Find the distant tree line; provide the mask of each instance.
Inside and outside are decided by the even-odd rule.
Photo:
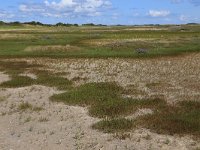
[[[14,25],[12,26],[28,25],[33,25],[38,26],[36,25],[41,26],[63,26],[68,27],[75,26],[75,27],[79,26],[78,24],[63,23],[61,22],[57,23],[53,25],[54,24],[44,24],[40,22],[33,21],[29,22],[24,22],[22,23],[18,21],[12,22],[6,22],[0,21],[0,25],[12,25],[10,26]],[[84,24],[80,25],[80,26],[108,26],[106,25],[100,24],[86,23],[88,24]]]
[[[18,21],[12,22],[6,22],[0,21],[0,25],[16,26],[27,25],[43,26],[59,26],[68,27],[75,26],[73,27],[84,26],[106,26],[108,25],[100,24],[88,23],[80,25],[76,24],[64,23],[60,22],[55,24],[46,24],[39,22],[35,21],[27,22],[23,22],[23,23]],[[146,24],[143,26],[160,26],[160,24]],[[199,23],[188,23],[185,25],[199,25]],[[118,24],[115,26],[126,26],[124,25]],[[139,25],[133,25],[136,26],[141,26]]]

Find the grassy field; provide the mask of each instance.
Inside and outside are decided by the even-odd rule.
[[[16,88],[35,85],[42,85],[50,87],[55,87],[63,92],[52,96],[50,100],[54,102],[62,102],[67,105],[87,107],[89,111],[89,115],[100,119],[102,119],[91,127],[107,133],[127,132],[135,128],[139,128],[143,127],[158,133],[174,135],[192,135],[198,138],[200,137],[200,101],[185,101],[179,102],[175,105],[170,105],[163,99],[158,98],[136,99],[123,97],[124,94],[130,92],[126,89],[113,82],[87,83],[76,87],[73,81],[63,77],[60,73],[56,74],[50,71],[45,70],[44,66],[35,64],[28,64],[22,61],[5,61],[4,58],[36,58],[41,57],[58,58],[66,58],[70,57],[75,58],[107,58],[111,57],[130,58],[139,58],[178,55],[191,52],[200,52],[200,26],[196,25],[183,25],[181,26],[124,26],[102,27],[55,27],[21,26],[0,26],[0,56],[2,60],[0,60],[0,71],[9,75],[11,79],[0,84],[0,88]],[[136,119],[130,119],[126,117],[133,114],[139,109],[151,109],[153,114],[141,116]],[[34,107],[28,103],[22,103],[18,109],[22,111],[31,110],[42,111],[43,109],[39,107]],[[37,76],[37,80],[26,76],[22,76],[27,70]],[[157,86],[157,84],[147,84],[147,86]],[[41,119],[41,123],[49,120]]]
[[[200,43],[200,28],[198,25],[166,26],[124,26],[102,27],[53,27],[31,26],[27,26],[23,25],[19,26],[4,26],[0,26],[0,57],[51,57],[55,58],[60,57],[104,57],[102,58],[111,57],[148,57],[168,55],[175,55],[187,52],[199,51]]]

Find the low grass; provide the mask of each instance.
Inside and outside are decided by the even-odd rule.
[[[33,79],[29,77],[25,76],[20,76],[16,75],[11,77],[12,79],[8,81],[1,83],[0,86],[6,88],[15,88],[29,86],[36,84],[34,85],[45,85],[51,87],[55,87],[59,89],[60,90],[65,90],[70,88],[72,84],[72,82],[65,78],[53,75],[46,72],[47,73],[40,74],[37,79]]]
[[[158,133],[174,135],[175,134],[183,135],[188,134],[194,135],[196,137],[200,136],[200,102],[186,101],[180,102],[175,105],[171,105],[167,104],[164,100],[158,99],[153,99],[139,100],[123,98],[122,99],[121,95],[124,89],[119,86],[115,83],[90,83],[74,88],[67,92],[55,95],[51,97],[51,100],[56,101],[60,101],[65,103],[69,105],[73,105],[86,106],[89,108],[89,114],[92,116],[107,119],[99,122],[93,125],[92,127],[101,131],[111,133],[121,132],[125,132],[129,131],[135,127],[144,127],[149,129]],[[125,119],[125,116],[132,114],[137,110],[143,108],[151,108],[154,112],[153,114],[140,117],[134,120]]]
[[[0,71],[4,71],[8,74],[12,76],[15,75],[17,75],[26,71],[27,70],[36,68],[41,67],[40,65],[32,64],[28,64],[27,62],[23,61],[18,62],[14,61],[0,61]]]
[[[161,107],[166,104],[163,100],[157,99],[141,100],[122,98],[121,95],[123,93],[124,89],[116,84],[117,83],[91,83],[83,85],[82,85],[67,92],[55,95],[51,97],[51,100],[56,101],[60,101],[70,105],[88,106],[89,108],[89,114],[92,116],[102,118],[107,118],[105,117],[113,118],[121,116],[125,116],[133,113],[139,108],[149,108],[149,107],[154,109],[158,107]]]
[[[0,102],[2,102],[6,100],[6,97],[2,96],[0,96]]]
[[[72,84],[72,81],[69,81],[68,79],[61,77],[58,75],[56,74],[55,76],[52,72],[39,70],[37,69],[42,66],[37,65],[30,65],[25,62],[15,62],[4,61],[0,62],[0,71],[4,71],[11,76],[11,80],[4,82],[0,84],[0,87],[9,88],[14,88],[21,87],[30,86],[34,84],[41,85],[45,85],[51,87],[55,87],[59,89],[60,90],[65,90],[71,88]],[[33,79],[27,76],[20,76],[20,74],[28,70],[36,75],[37,75],[37,79]]]
[[[197,137],[200,137],[200,102],[190,101],[185,101],[177,103],[176,106],[172,106],[166,105],[164,109],[159,109],[152,115],[142,116],[144,117],[139,118],[137,124],[143,127],[148,128],[158,133],[174,135],[175,134],[183,135],[188,134],[193,135]]]
[[[48,122],[49,121],[48,118],[44,117],[40,117],[38,121],[41,122]]]
[[[157,99],[143,100],[139,100],[123,98],[122,97],[121,95],[124,90],[123,88],[119,86],[115,83],[87,83],[89,84],[82,85],[67,92],[55,95],[51,97],[51,100],[56,101],[61,101],[69,105],[89,106],[89,112],[91,116],[102,118],[107,118],[105,117],[113,118],[121,116],[125,116],[133,113],[139,108],[147,108],[151,107],[154,108],[158,107],[162,107],[165,103],[163,100]]]
[[[30,78],[31,77],[23,76],[12,76],[12,79],[8,81],[4,82],[1,84],[0,85],[1,87],[8,88],[15,88],[29,86],[34,84],[35,82],[35,80]]]
[[[45,85],[51,87],[55,87],[60,90],[66,90],[72,88],[72,81],[69,81],[68,79],[61,77],[58,75],[54,75],[53,73],[46,71],[37,71],[37,73],[35,72],[38,78],[37,79],[35,83],[36,84]]]
[[[30,103],[26,102],[21,103],[18,107],[18,110],[23,111],[25,111],[29,109],[32,109],[33,107]]]
[[[93,125],[92,128],[97,129],[106,133],[111,133],[122,132],[126,132],[132,130],[135,126],[134,121],[132,120],[127,119],[123,118],[118,118],[120,119],[104,120],[103,120]]]
[[[133,27],[129,26],[115,27],[99,27],[98,29],[95,27],[89,27],[85,28],[81,27],[72,28],[54,27],[34,27],[34,31],[32,26],[26,27],[21,26],[19,31],[17,27],[12,27],[12,30],[8,30],[0,27],[0,31],[2,35],[9,37],[7,38],[5,37],[0,40],[0,57],[43,57],[59,58],[64,57],[82,58],[87,57],[103,58],[114,57],[129,57],[133,58],[142,57],[153,57],[171,55],[176,55],[181,54],[187,52],[199,52],[199,41],[200,37],[199,34],[200,30],[199,25],[196,27],[186,26],[187,30],[182,31],[180,30],[171,30],[170,28],[175,26],[168,27],[164,30],[156,30],[152,31],[148,30],[144,30],[140,27]],[[148,52],[144,54],[138,54],[136,49],[142,49],[148,49]],[[112,42],[107,44],[103,41],[115,41],[114,43]],[[65,45],[70,45],[70,47],[66,48]],[[162,29],[161,25],[158,29]],[[128,30],[130,29],[137,29],[135,30]],[[104,42],[104,45],[100,44]],[[25,28],[26,30],[22,30]],[[31,30],[27,30],[29,28]],[[13,37],[15,38],[8,38]]]
[[[25,102],[21,103],[18,107],[19,112],[20,111],[24,111],[29,110],[37,112],[41,111],[44,109],[42,107],[34,106],[31,104],[27,102]]]

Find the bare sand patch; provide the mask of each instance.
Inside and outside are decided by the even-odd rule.
[[[19,76],[31,77],[29,78],[33,79],[37,79],[37,76],[35,74],[27,72],[24,73],[19,74]]]
[[[9,75],[6,74],[2,72],[0,72],[0,84],[4,82],[11,80],[10,79]]]

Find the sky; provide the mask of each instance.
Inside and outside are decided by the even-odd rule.
[[[31,21],[38,21],[43,23],[54,24],[59,22],[68,23],[75,23],[82,24],[86,23],[105,24],[111,25],[118,24],[128,25],[139,24],[180,24],[189,23],[193,22],[200,23],[200,0],[0,0],[0,20],[7,22],[14,21],[26,22]]]

